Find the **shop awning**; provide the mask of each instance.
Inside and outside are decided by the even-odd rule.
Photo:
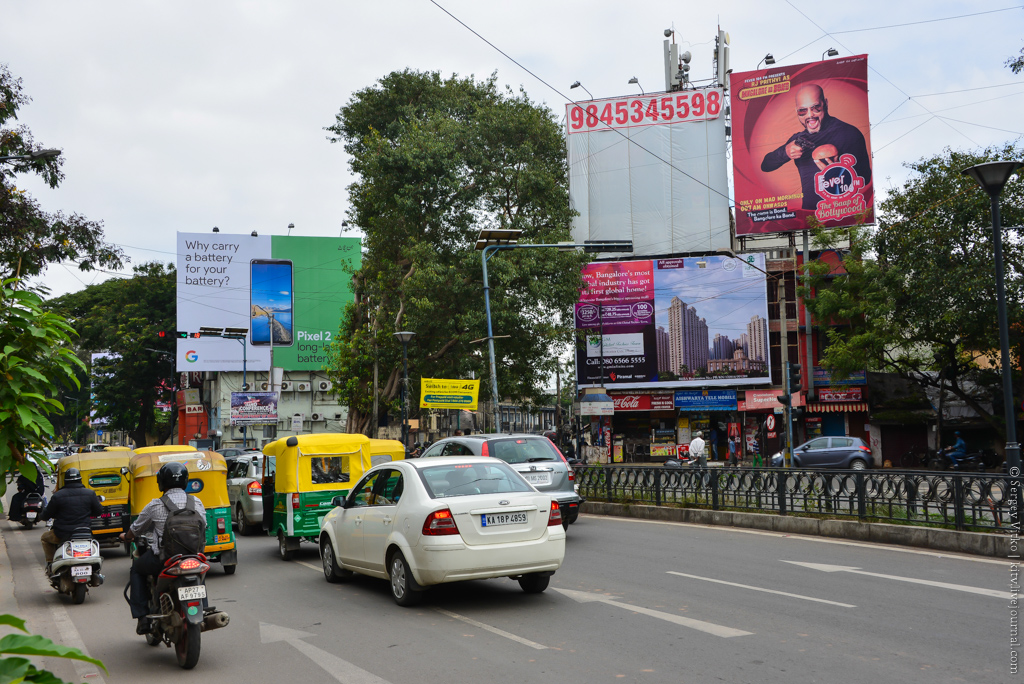
[[[809,403],[807,406],[807,411],[813,413],[840,412],[868,412],[868,404],[865,402],[835,402],[833,403]]]

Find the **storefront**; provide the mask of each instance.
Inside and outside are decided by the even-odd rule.
[[[739,434],[739,420],[736,390],[717,390],[677,390],[674,394],[674,403],[679,412],[677,427],[677,445],[688,445],[695,432],[699,431],[704,439],[708,461],[723,460],[728,458],[727,443],[731,425],[733,433]]]
[[[785,418],[784,407],[777,399],[785,392],[779,388],[774,390],[745,390],[744,399],[738,402],[738,409],[742,418],[744,459],[753,462],[755,440],[762,456],[773,454],[782,449],[785,436]],[[795,396],[795,406],[800,407],[804,405],[803,393]]]
[[[614,415],[612,421],[613,457],[616,462],[659,462],[665,460],[670,452],[675,453],[676,413],[673,392],[637,391],[611,392],[614,403]]]
[[[847,436],[858,437],[868,442],[868,405],[864,398],[863,388],[858,386],[849,387],[832,387],[822,388],[817,391],[817,401],[808,404],[805,422],[808,438],[815,436]]]

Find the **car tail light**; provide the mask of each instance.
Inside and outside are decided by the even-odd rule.
[[[262,488],[260,483],[256,481],[253,481],[248,484],[247,489],[248,495],[262,495]]]
[[[861,446],[858,448],[862,451],[870,453],[871,450],[867,447],[863,446]]]
[[[222,535],[226,533],[226,523],[225,518],[217,518],[217,531],[218,535]]]
[[[560,508],[558,502],[552,499],[549,517],[548,526],[562,525],[562,518]]]
[[[298,492],[292,494],[291,501],[291,508],[299,508],[300,504],[300,497]]]
[[[452,514],[448,507],[431,513],[427,517],[423,525],[422,534],[429,536],[458,535],[459,533]]]
[[[485,439],[485,441],[483,441],[482,446],[481,456],[485,457],[489,457],[489,452],[488,443]]]

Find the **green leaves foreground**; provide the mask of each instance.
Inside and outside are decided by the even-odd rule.
[[[8,634],[0,639],[0,684],[18,684],[22,682],[31,682],[41,684],[66,684],[49,671],[37,669],[27,658],[10,656],[31,656],[67,658],[91,663],[106,670],[104,664],[98,660],[87,656],[77,649],[61,646],[44,637],[27,633],[24,620],[9,614],[2,614],[0,618],[0,625],[12,626],[26,634]]]

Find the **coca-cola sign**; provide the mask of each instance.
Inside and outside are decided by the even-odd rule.
[[[615,411],[633,411],[650,410],[650,405],[651,395],[639,395],[631,394],[629,395],[622,395],[614,396]]]

